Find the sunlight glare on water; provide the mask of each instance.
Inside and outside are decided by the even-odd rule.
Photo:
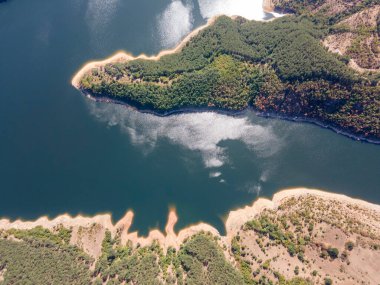
[[[262,0],[198,0],[201,14],[205,18],[210,18],[214,16],[223,14],[230,16],[241,16],[246,18],[250,20],[263,20],[265,16],[262,6]]]
[[[193,2],[189,1],[173,0],[157,18],[157,25],[161,48],[169,48],[173,47],[194,28],[194,24],[195,6]],[[261,0],[198,0],[199,11],[202,18],[206,20],[218,15],[237,16],[241,16],[251,20],[264,20],[268,15],[263,11],[262,2]],[[272,12],[272,16],[277,17],[282,15]]]
[[[193,27],[193,6],[190,4],[185,4],[178,0],[176,0],[171,2],[164,11],[159,15],[158,20],[158,27],[160,39],[161,47],[166,48],[172,47],[176,45],[183,37],[189,33]]]

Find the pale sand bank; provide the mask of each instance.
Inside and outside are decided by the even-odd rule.
[[[201,26],[194,30],[183,39],[175,48],[161,51],[156,55],[152,56],[148,56],[144,54],[142,54],[135,56],[127,52],[122,50],[117,52],[110,57],[103,60],[97,61],[92,61],[87,63],[76,73],[72,79],[71,83],[75,88],[80,89],[80,81],[83,76],[90,71],[95,68],[99,68],[111,63],[126,62],[138,59],[151,60],[157,61],[163,56],[176,53],[180,51],[186,44],[188,42],[201,31],[214,23],[215,21],[220,15],[213,17],[209,19],[205,25]],[[282,15],[273,13],[274,9],[271,0],[263,0],[263,7],[264,11],[268,13],[272,13],[275,17],[269,20],[270,21]],[[232,19],[234,19],[238,16],[231,16]]]
[[[211,25],[212,25],[219,16],[216,16],[209,19],[205,25],[201,26],[194,30],[183,39],[175,48],[167,50],[161,50],[158,54],[153,56],[149,56],[142,54],[138,56],[134,56],[126,51],[118,51],[112,56],[104,60],[98,61],[93,61],[86,64],[76,73],[72,79],[71,83],[75,88],[79,89],[80,85],[80,81],[83,76],[88,72],[95,68],[98,68],[110,63],[125,62],[134,60],[138,59],[151,60],[157,61],[163,56],[176,53],[180,51],[186,44],[188,42],[202,30]]]
[[[157,240],[165,250],[169,247],[173,247],[178,249],[185,239],[201,231],[210,232],[215,235],[220,237],[222,243],[229,244],[231,240],[246,222],[252,220],[265,209],[275,210],[284,201],[292,197],[299,197],[305,195],[312,195],[332,202],[355,206],[365,210],[380,214],[380,205],[373,204],[362,200],[354,199],[344,195],[326,192],[319,190],[302,188],[282,190],[274,195],[272,200],[264,198],[259,198],[250,206],[235,210],[229,213],[225,222],[226,232],[226,236],[221,236],[217,229],[208,224],[202,223],[190,226],[175,233],[174,227],[178,219],[175,209],[171,209],[169,213],[165,233],[163,233],[157,229],[150,231],[147,237],[140,237],[137,232],[128,232],[132,223],[134,214],[132,211],[128,211],[124,217],[114,225],[110,214],[104,214],[91,217],[78,216],[72,217],[67,214],[59,216],[51,221],[46,217],[42,217],[35,221],[24,221],[18,220],[13,222],[7,219],[0,220],[0,230],[19,229],[29,229],[39,226],[53,230],[60,226],[73,229],[71,243],[78,245],[93,257],[98,257],[101,252],[101,242],[104,236],[105,231],[109,230],[113,235],[120,234],[122,244],[126,244],[130,240],[134,245],[139,244],[143,246],[150,245],[153,241]]]

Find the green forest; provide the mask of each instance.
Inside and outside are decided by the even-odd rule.
[[[254,284],[275,284],[263,278],[256,282],[253,278],[244,277],[244,271],[239,268],[235,268],[226,258],[218,242],[218,238],[208,233],[201,232],[186,240],[178,251],[171,247],[165,253],[157,242],[145,247],[130,244],[121,245],[118,237],[112,237],[110,232],[106,231],[102,246],[101,256],[96,260],[90,257],[77,247],[69,244],[71,236],[71,231],[64,228],[57,229],[54,233],[40,226],[30,230],[12,230],[0,232],[0,285],[14,284],[33,285],[59,284],[92,285],[105,285],[128,284],[158,284],[191,284],[195,285],[216,284],[229,284],[233,285]],[[308,281],[298,278],[286,280],[279,275],[276,284],[285,285],[309,285]]]
[[[330,53],[320,42],[329,33],[330,27],[320,18],[309,16],[287,16],[268,22],[249,21],[242,18],[232,19],[222,15],[210,26],[191,39],[179,53],[163,56],[157,61],[139,59],[123,63],[109,64],[99,69],[94,69],[82,78],[80,84],[83,91],[99,98],[106,97],[129,104],[143,110],[148,110],[163,114],[194,108],[207,108],[213,110],[240,111],[250,107],[264,114],[285,116],[291,118],[312,120],[347,132],[359,137],[376,140],[380,138],[380,88],[376,76],[360,76],[347,66],[349,58]]]

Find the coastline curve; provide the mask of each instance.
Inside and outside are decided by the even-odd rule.
[[[374,213],[380,217],[380,205],[374,204],[363,200],[352,198],[346,195],[328,192],[322,190],[305,188],[294,188],[282,190],[275,193],[272,199],[264,198],[259,198],[250,205],[234,210],[230,211],[225,221],[226,235],[221,235],[217,229],[211,225],[201,222],[189,226],[180,230],[177,234],[174,229],[175,225],[178,221],[178,217],[174,208],[170,209],[167,222],[164,233],[157,229],[151,230],[147,236],[139,236],[139,232],[128,232],[132,224],[134,215],[133,211],[129,210],[122,219],[113,224],[111,214],[102,214],[90,217],[80,215],[73,217],[68,214],[61,215],[51,220],[45,216],[33,221],[25,221],[21,220],[11,221],[8,219],[0,219],[0,230],[8,230],[12,229],[27,230],[40,226],[50,230],[55,230],[60,227],[70,228],[73,233],[70,243],[78,245],[83,244],[80,239],[84,238],[77,233],[85,228],[90,228],[96,225],[100,227],[100,235],[94,244],[84,249],[87,253],[96,258],[100,255],[102,241],[106,231],[110,231],[113,236],[120,234],[121,243],[126,244],[129,240],[134,244],[145,246],[149,245],[156,241],[166,250],[170,247],[178,249],[184,241],[195,234],[202,232],[209,232],[215,236],[219,237],[223,244],[230,244],[231,240],[237,233],[245,223],[253,219],[265,210],[276,210],[282,203],[290,198],[297,198],[308,195],[320,198],[335,203],[340,203],[357,207]]]

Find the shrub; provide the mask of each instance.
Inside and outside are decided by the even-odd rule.
[[[346,250],[352,251],[354,247],[354,243],[351,241],[349,241],[345,243],[345,246]]]
[[[295,275],[298,275],[299,273],[299,266],[296,266],[294,270]]]
[[[327,249],[327,252],[329,256],[333,259],[336,259],[337,258],[339,254],[339,250],[336,248],[331,248],[331,247]]]

